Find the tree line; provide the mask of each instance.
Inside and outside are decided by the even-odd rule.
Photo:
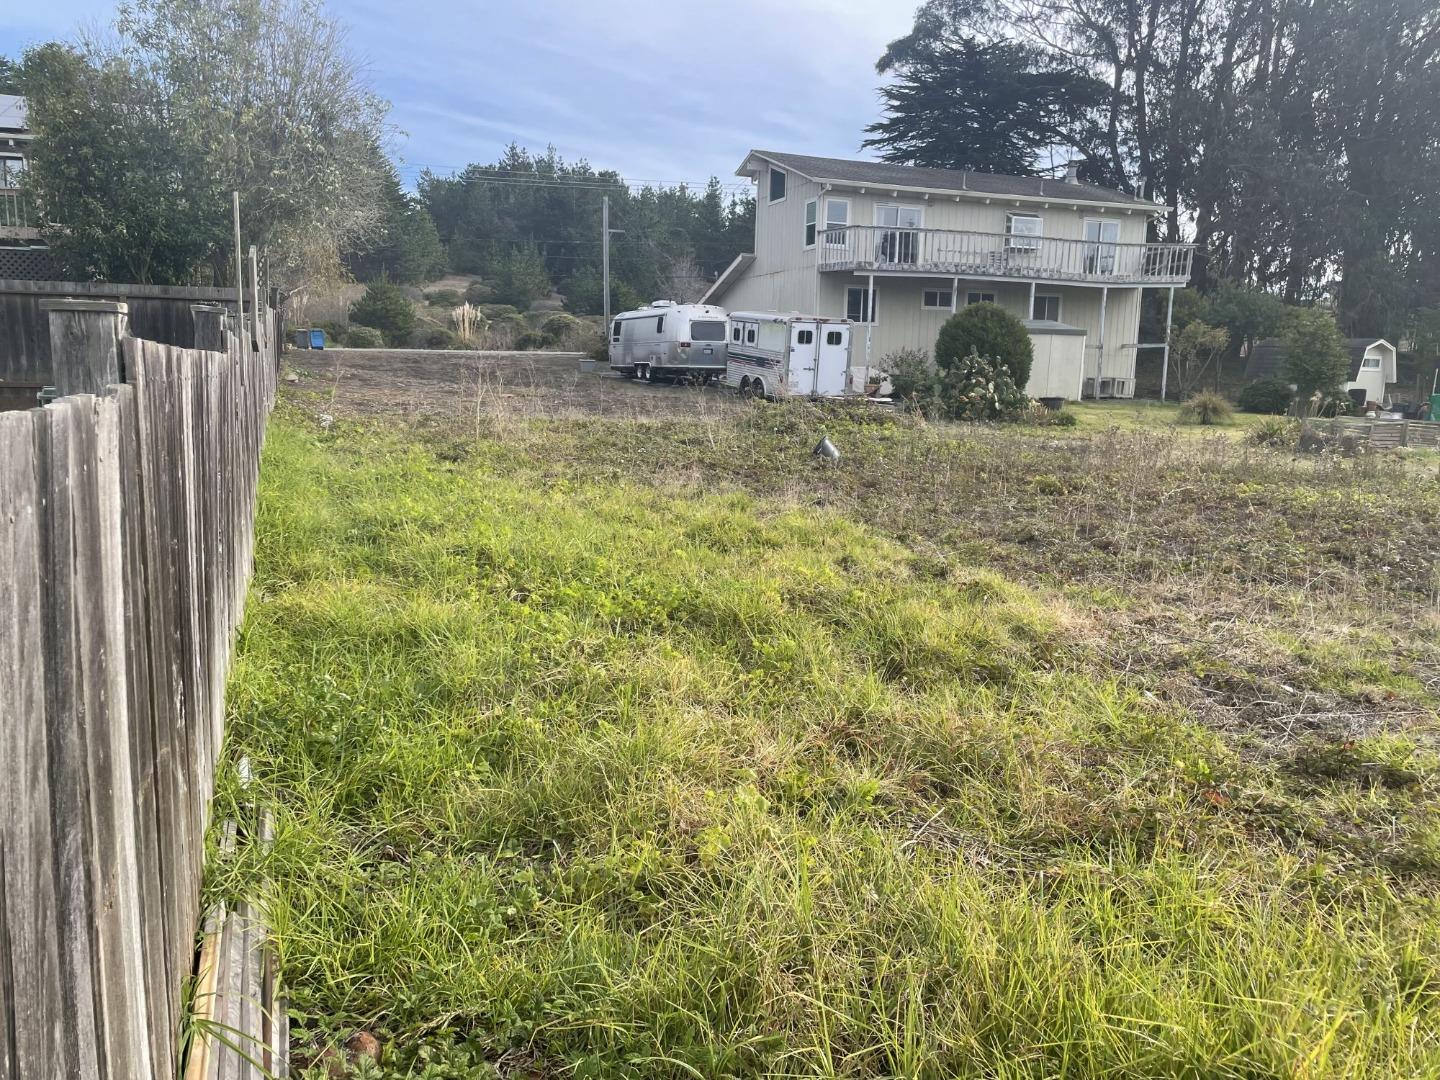
[[[1198,245],[1194,286],[1211,295],[1225,285],[1258,289],[1291,304],[1326,302],[1348,334],[1399,335],[1433,319],[1440,290],[1440,7],[1431,0],[926,0],[909,34],[891,43],[881,58],[883,117],[867,129],[867,143],[889,161],[1036,174],[1076,157],[1084,180],[1154,195],[1168,208],[1155,237]]]

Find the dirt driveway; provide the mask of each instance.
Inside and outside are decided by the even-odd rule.
[[[284,370],[299,381],[294,386],[318,407],[335,415],[363,416],[458,417],[480,413],[518,418],[606,416],[639,419],[673,417],[678,412],[713,415],[738,409],[743,403],[732,389],[637,383],[599,368],[591,372],[580,371],[581,354],[528,352],[511,353],[380,349],[327,349],[322,352],[291,350],[284,355]]]

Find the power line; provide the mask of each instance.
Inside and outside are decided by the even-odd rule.
[[[432,167],[418,164],[403,166],[402,171],[417,170],[431,172],[438,181],[454,183],[475,183],[537,187],[565,187],[579,189],[612,191],[620,187],[671,190],[683,187],[689,190],[706,190],[711,180],[664,180],[595,176],[565,178],[557,175],[547,175],[524,170],[510,170],[469,165],[445,177]],[[717,185],[720,191],[728,193],[750,193],[750,185],[731,182]]]

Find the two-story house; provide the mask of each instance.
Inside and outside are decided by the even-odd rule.
[[[0,278],[41,279],[50,277],[50,260],[37,217],[19,190],[21,177],[26,166],[27,151],[32,137],[27,123],[25,98],[12,95],[0,95]]]
[[[941,324],[963,304],[994,301],[1024,320],[1036,345],[1037,369],[1029,391],[1035,396],[1134,396],[1137,353],[1165,343],[1139,341],[1142,290],[1183,288],[1189,277],[1193,249],[1188,245],[1147,243],[1147,225],[1164,207],[1121,191],[1078,182],[1073,170],[1062,180],[843,160],[754,150],[736,172],[757,182],[755,251],[739,256],[716,281],[703,300],[735,310],[779,310],[848,317],[857,324],[854,365],[882,369],[884,356],[902,347],[932,350]],[[1055,357],[1055,367],[1040,364],[1040,357]]]

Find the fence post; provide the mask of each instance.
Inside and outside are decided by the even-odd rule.
[[[201,351],[227,352],[225,323],[227,311],[225,305],[196,303],[190,306],[195,332],[195,347]]]
[[[122,382],[121,340],[128,334],[128,305],[121,301],[58,299],[40,301],[40,309],[48,313],[49,333],[54,384],[60,396],[76,394],[100,394],[108,384]]]

